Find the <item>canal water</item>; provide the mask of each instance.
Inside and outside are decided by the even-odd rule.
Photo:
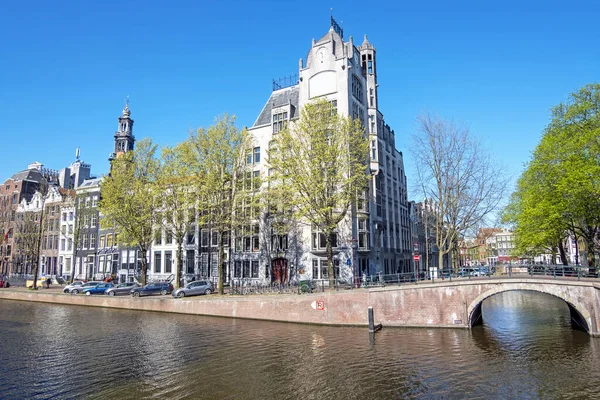
[[[571,328],[568,308],[562,300],[534,292],[506,292],[486,300],[483,305],[484,324],[471,330],[385,328],[373,337],[363,328],[342,328],[205,317],[8,301],[0,301],[0,399],[45,399],[49,398],[130,399],[156,398],[165,399],[451,399],[511,399],[600,398],[600,341]]]

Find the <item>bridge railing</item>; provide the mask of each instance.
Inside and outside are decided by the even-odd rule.
[[[598,269],[579,266],[549,265],[539,265],[531,264],[529,265],[506,265],[452,268],[446,269],[435,269],[428,273],[424,272],[410,272],[390,274],[385,274],[363,275],[360,279],[360,287],[368,287],[385,286],[391,284],[406,284],[410,283],[417,284],[420,282],[434,282],[437,280],[478,279],[492,279],[501,277],[524,276],[534,277],[539,276],[558,278],[569,278],[573,279],[592,278],[599,278]]]

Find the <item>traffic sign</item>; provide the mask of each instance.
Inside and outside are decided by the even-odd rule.
[[[350,266],[352,263],[351,259],[347,259],[346,264],[346,265]]]
[[[311,303],[311,307],[316,310],[323,311],[324,311],[325,307],[324,301],[322,300],[316,300]]]
[[[420,256],[418,255],[416,255],[413,257],[414,261],[419,261],[420,260]]]

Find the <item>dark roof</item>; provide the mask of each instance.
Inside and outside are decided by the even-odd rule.
[[[290,87],[274,91],[272,93],[256,121],[253,125],[253,127],[270,124],[272,116],[272,109],[290,104],[292,105],[289,118],[294,118],[299,104],[299,85],[295,85]]]
[[[93,187],[99,187],[100,184],[102,179],[100,178],[91,178],[83,181],[81,185],[78,186],[78,189],[82,188]]]
[[[15,181],[20,181],[24,180],[27,181],[31,181],[39,183],[46,179],[42,176],[42,175],[39,170],[32,168],[33,169],[24,170],[19,172],[15,174],[10,178],[14,180]]]

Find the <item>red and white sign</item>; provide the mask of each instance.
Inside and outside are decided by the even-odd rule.
[[[418,255],[416,255],[413,257],[414,261],[419,261],[420,260],[420,256]]]
[[[311,305],[313,309],[323,311],[325,308],[325,304],[323,300],[315,300],[317,301],[313,301]]]

